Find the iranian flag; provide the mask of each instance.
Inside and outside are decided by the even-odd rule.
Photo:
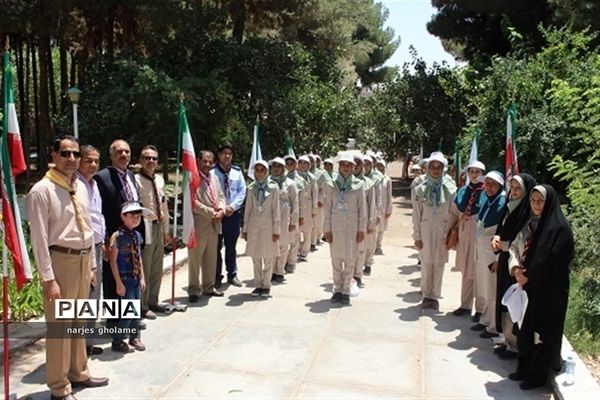
[[[3,57],[3,78],[2,82],[3,104],[3,131],[1,139],[1,152],[0,159],[2,206],[2,218],[5,244],[12,257],[17,286],[19,290],[32,278],[31,267],[27,253],[14,184],[14,177],[26,170],[15,107],[12,86],[12,69],[10,65],[10,54],[6,51]],[[8,277],[7,265],[4,265],[4,278]]]
[[[192,212],[195,194],[200,185],[200,177],[197,166],[195,153],[192,139],[187,119],[185,107],[181,100],[179,110],[179,127],[178,150],[178,166],[180,161],[183,169],[183,210],[182,214],[183,222],[183,236],[182,241],[189,248],[194,248],[196,245],[196,238],[194,226],[194,220]]]
[[[512,100],[507,111],[506,132],[505,164],[505,178],[506,186],[509,187],[512,176],[519,174],[519,170],[516,147],[515,141],[516,123],[515,125],[516,117],[516,105]]]

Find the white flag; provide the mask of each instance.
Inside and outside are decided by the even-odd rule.
[[[255,181],[254,174],[254,165],[256,161],[262,159],[262,154],[261,150],[258,135],[259,137],[259,126],[257,123],[254,127],[253,139],[253,143],[250,162],[249,163],[248,171],[247,175]]]

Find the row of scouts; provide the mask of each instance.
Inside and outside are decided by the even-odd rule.
[[[334,289],[333,302],[349,304],[350,284],[353,278],[362,287],[363,274],[370,275],[374,254],[382,254],[381,245],[391,210],[391,181],[385,175],[385,161],[358,154],[354,156],[340,156],[338,172],[334,172],[334,161],[326,158],[321,169],[321,157],[311,154],[296,158],[293,154],[275,158],[270,161],[258,160],[252,166],[255,180],[247,187],[242,224],[242,236],[246,243],[246,255],[252,258],[254,270],[254,289],[251,296],[271,297],[271,282],[283,282],[286,274],[293,273],[298,262],[306,262],[310,251],[315,251],[322,238],[330,244],[334,274]],[[200,294],[218,296],[223,294],[217,291],[210,268],[213,264],[216,239],[223,228],[222,217],[226,197],[221,180],[214,174],[210,174],[213,162],[213,153],[203,150],[199,155],[201,183],[195,198],[194,215],[196,232],[203,232],[197,238],[197,246],[189,251],[190,263],[188,293],[190,302],[198,302]],[[232,152],[230,145],[222,145],[219,154],[226,148]],[[360,204],[351,203],[359,198]],[[199,277],[202,270],[202,283]]]
[[[467,184],[458,189],[452,178],[446,174],[448,163],[442,153],[434,152],[428,159],[422,160],[413,169],[417,176],[411,186],[413,209],[413,240],[420,253],[422,309],[438,309],[444,268],[451,245],[451,230],[456,229],[458,233],[455,264],[462,273],[460,306],[451,313],[456,316],[470,315],[474,310],[472,331],[479,331],[482,338],[498,338],[492,350],[502,359],[518,359],[517,371],[509,375],[510,380],[520,381],[522,390],[532,389],[546,384],[549,372],[562,369],[561,347],[569,286],[569,265],[575,254],[572,231],[561,210],[556,191],[548,184],[539,185],[531,175],[523,173],[511,177],[507,183],[508,195],[504,189],[506,180],[498,170],[485,173],[484,163],[473,161],[467,168]],[[518,324],[502,303],[503,296],[517,286],[523,289],[529,298],[524,317]]]

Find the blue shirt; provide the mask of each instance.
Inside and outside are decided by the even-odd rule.
[[[242,172],[239,166],[232,165],[226,173],[218,163],[211,169],[211,174],[217,177],[218,180],[225,197],[226,204],[230,206],[236,211],[240,209],[244,202],[246,195],[246,183]]]
[[[141,259],[141,245],[143,240],[141,234],[137,231],[132,231],[122,227],[115,232],[113,234],[110,239],[110,247],[114,247],[118,250],[117,259],[117,263],[119,274],[122,278],[135,278],[139,279],[139,275],[134,275],[134,257],[133,250],[135,250]],[[132,236],[135,235],[135,242]]]

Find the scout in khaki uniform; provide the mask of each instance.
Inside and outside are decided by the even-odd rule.
[[[391,178],[386,175],[386,163],[383,159],[376,162],[376,167],[383,176],[381,184],[382,215],[381,222],[378,226],[378,228],[375,255],[383,255],[382,245],[384,233],[388,227],[388,221],[392,214],[393,209],[392,184]]]
[[[278,157],[271,161],[271,172],[270,181],[278,184],[281,216],[281,225],[279,243],[279,256],[277,257],[272,278],[273,282],[281,282],[284,280],[285,268],[288,258],[291,240],[295,239],[296,232],[298,229],[298,220],[299,210],[298,195],[295,182],[286,176],[285,172],[285,162],[282,158]]]
[[[62,298],[69,299],[88,299],[90,287],[90,283],[94,283],[96,264],[93,250],[94,242],[86,187],[76,178],[75,173],[79,167],[81,157],[78,140],[71,136],[62,136],[53,143],[52,160],[55,166],[46,173],[45,177],[36,183],[28,194],[28,201],[32,247],[36,263],[43,285],[43,298],[45,319],[48,326],[46,345],[46,383],[50,389],[50,399],[75,399],[71,388],[75,386],[92,387],[108,385],[108,378],[95,378],[90,375],[87,362],[85,337],[71,337],[65,331],[70,325],[84,327],[83,322],[75,320],[57,320],[55,314],[55,301]]]
[[[369,178],[364,175],[363,164],[363,156],[355,154],[354,159],[355,164],[353,169],[353,173],[356,178],[363,183],[364,193],[365,191],[365,201],[367,224],[365,240],[359,244],[359,250],[358,255],[355,260],[355,267],[354,278],[357,282],[358,286],[362,288],[364,286],[362,280],[366,258],[367,242],[369,235],[373,236],[375,232],[377,215],[374,182]]]
[[[475,292],[475,258],[477,215],[479,211],[479,198],[483,190],[483,174],[485,170],[485,165],[478,161],[474,161],[467,168],[469,183],[458,190],[456,198],[451,208],[448,224],[450,228],[458,222],[458,240],[456,247],[455,265],[460,269],[462,274],[461,287],[461,306],[453,311],[453,315],[460,316],[466,314],[470,315],[473,307]],[[484,306],[483,300],[479,298],[475,303],[475,310],[480,316]]]
[[[143,291],[141,296],[142,314],[148,319],[156,319],[156,312],[165,312],[165,306],[159,303],[159,295],[163,272],[164,246],[170,241],[169,228],[169,214],[167,202],[164,190],[165,182],[161,175],[155,173],[158,161],[158,152],[155,146],[149,145],[143,148],[140,155],[140,161],[142,168],[135,176],[136,185],[138,189],[141,202],[149,213],[144,217],[145,235],[145,244],[142,254],[145,281],[147,285],[147,290]]]
[[[372,233],[367,235],[366,242],[364,274],[366,275],[370,275],[372,266],[374,262],[374,258],[377,242],[377,236],[382,217],[382,189],[381,184],[383,180],[383,175],[373,167],[373,157],[369,156],[365,156],[363,159],[365,176],[373,181],[373,188],[375,195],[375,209],[376,215],[375,228]]]
[[[254,269],[254,282],[256,287],[250,295],[255,296],[268,297],[270,293],[271,281],[274,265],[279,252],[279,242],[281,227],[281,219],[278,183],[268,180],[268,163],[263,160],[258,160],[254,165],[255,181],[248,186],[242,235],[247,242],[246,249],[246,254],[252,258]]]
[[[305,155],[298,158],[298,173],[307,183],[306,187],[300,192],[300,221],[302,237],[300,242],[299,257],[299,261],[307,261],[307,256],[311,249],[314,217],[316,216],[316,210],[318,207],[318,189],[316,181],[314,177],[310,172],[310,159]]]
[[[419,251],[421,265],[421,291],[423,298],[421,305],[423,309],[439,309],[438,300],[441,296],[441,291],[444,266],[448,259],[448,251],[445,244],[445,240],[448,228],[447,223],[450,208],[456,194],[456,185],[444,175],[444,171],[447,166],[447,159],[440,153],[434,153],[429,159],[429,165],[428,172],[424,180],[415,190],[415,206],[413,210],[413,237],[415,246]]]
[[[303,202],[302,193],[308,184],[297,172],[297,161],[294,155],[286,155],[284,158],[288,178],[294,181],[296,187],[298,207],[298,224],[296,229],[292,233],[290,240],[289,252],[285,269],[286,273],[293,273],[295,269],[298,258],[298,255],[300,243],[300,234],[304,219],[300,216],[300,211]]]
[[[330,246],[333,274],[334,292],[331,302],[336,303],[340,302],[345,305],[350,304],[349,293],[355,266],[355,260],[358,255],[359,246],[364,240],[367,223],[367,216],[363,183],[352,174],[354,159],[349,155],[342,155],[339,161],[339,173],[332,186],[327,185],[327,192],[324,205],[324,236]]]

